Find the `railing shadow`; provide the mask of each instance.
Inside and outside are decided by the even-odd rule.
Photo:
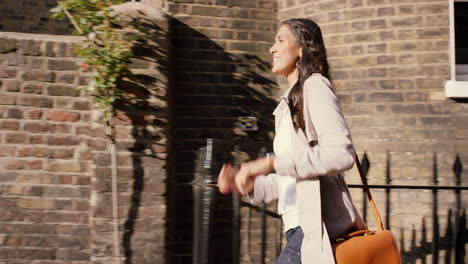
[[[140,39],[133,49],[131,69],[147,69],[155,65],[159,74],[150,68],[151,74],[128,72],[117,85],[125,93],[118,102],[117,108],[119,113],[115,119],[116,124],[123,123],[131,126],[131,135],[134,142],[130,144],[117,142],[117,150],[127,151],[131,152],[132,176],[129,205],[123,226],[122,244],[124,264],[141,263],[138,259],[143,257],[136,241],[140,239],[135,237],[136,222],[143,219],[139,216],[142,205],[142,195],[146,186],[165,179],[155,179],[156,173],[149,173],[153,168],[162,171],[168,168],[158,165],[166,161],[165,149],[167,149],[166,140],[169,136],[167,98],[166,88],[167,84],[168,60],[166,43],[167,39],[167,30],[157,24],[157,21],[149,20],[144,17],[140,17],[132,20],[140,25],[140,33],[146,37]],[[119,191],[124,192],[129,188],[120,182]]]

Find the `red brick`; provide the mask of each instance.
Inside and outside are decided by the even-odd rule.
[[[51,145],[77,145],[78,143],[77,139],[74,138],[69,136],[48,136],[48,144]]]
[[[13,69],[0,69],[0,78],[15,78],[17,73],[17,71]]]
[[[51,131],[51,127],[50,124],[39,122],[35,122],[31,123],[26,123],[24,126],[24,130],[29,132],[36,133],[44,133],[49,132]]]
[[[36,109],[30,109],[32,110],[27,110],[26,112],[26,116],[30,119],[41,119],[43,112],[42,110]]]
[[[19,126],[19,122],[15,121],[11,121],[3,120],[5,121],[0,121],[0,130],[19,130],[20,124]]]
[[[0,93],[0,105],[14,105],[16,101],[16,100],[15,96],[9,95],[1,95]]]
[[[26,162],[23,160],[5,160],[7,161],[2,161],[2,167],[7,170],[21,170],[26,168]]]
[[[55,255],[56,249],[45,249],[19,248],[18,251],[18,255],[25,259],[36,260],[55,260]]]
[[[75,97],[79,95],[79,91],[74,87],[61,85],[52,85],[48,87],[47,86],[47,91],[48,95],[57,96],[68,96]]]
[[[82,160],[93,160],[93,153],[90,151],[81,151],[79,154],[79,159]]]
[[[63,122],[74,122],[79,121],[80,117],[79,113],[74,112],[58,111],[49,111],[47,117],[47,119],[54,121]]]
[[[78,66],[76,62],[74,61],[60,60],[50,59],[48,63],[48,68],[49,70],[66,71],[73,71],[78,70]]]
[[[53,133],[68,134],[72,133],[73,127],[73,126],[68,123],[53,123],[55,124],[51,124],[52,130]]]
[[[57,159],[68,159],[73,158],[74,152],[74,150],[73,149],[65,148],[52,148],[48,150],[48,155],[50,158]]]
[[[85,126],[80,126],[76,128],[76,132],[78,135],[82,135],[91,136],[93,135],[93,128],[92,130],[91,126],[87,125]]]
[[[23,85],[22,91],[25,93],[36,94],[41,94],[43,93],[43,89],[44,85],[40,83],[25,83],[27,84]]]
[[[75,74],[67,73],[58,73],[56,77],[56,82],[59,83],[66,83],[70,84],[74,83],[75,78]]]
[[[33,170],[39,170],[43,168],[43,166],[44,162],[41,160],[36,160],[32,161],[28,161],[27,164],[28,169]]]
[[[74,183],[73,179],[74,181],[74,176],[70,175],[63,175],[62,177],[61,175],[62,183],[65,184],[72,184]]]
[[[1,146],[0,144],[0,149],[1,149],[0,153],[0,157],[10,157],[15,156],[16,148],[15,146]]]
[[[37,107],[44,108],[51,108],[52,106],[52,99],[47,97],[37,96],[32,96],[28,97],[26,96],[22,96],[18,98],[18,104],[20,105]]]
[[[43,135],[31,135],[30,138],[30,143],[33,144],[46,144],[46,137]]]
[[[9,108],[7,111],[6,116],[7,114],[7,118],[14,119],[22,119],[23,117],[23,113],[22,109],[13,108]]]
[[[4,238],[4,242],[2,243],[0,243],[0,245],[3,244],[5,246],[20,246],[22,243],[22,238],[21,236],[9,235]]]
[[[18,149],[18,155],[21,157],[47,157],[48,155],[48,148],[42,147],[31,147],[27,146],[29,147],[23,147]]]
[[[91,109],[91,105],[89,101],[75,101],[72,108],[76,110],[89,110]]]
[[[19,54],[35,56],[39,56],[41,52],[41,44],[42,42],[40,41],[28,39],[20,39],[18,45],[18,52]]]
[[[5,135],[5,142],[10,143],[16,144],[27,143],[27,141],[28,137],[26,133],[22,132],[17,132],[19,133],[10,133]]]
[[[55,73],[51,72],[37,71],[27,71],[22,74],[22,79],[26,81],[30,81],[49,82],[53,82],[55,77]]]
[[[19,91],[19,85],[18,81],[14,80],[3,80],[1,81],[4,91],[9,92],[15,92]]]
[[[80,165],[78,162],[72,161],[56,161],[58,162],[53,162],[50,164],[49,165],[48,169],[49,171],[58,172],[79,172],[82,170]]]

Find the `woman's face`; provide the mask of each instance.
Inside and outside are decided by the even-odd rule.
[[[278,31],[276,36],[274,45],[270,48],[270,52],[273,58],[273,63],[272,72],[276,74],[286,76],[286,77],[294,71],[296,67],[296,62],[300,59],[301,47],[298,45],[297,40],[291,31],[289,25],[282,25]]]

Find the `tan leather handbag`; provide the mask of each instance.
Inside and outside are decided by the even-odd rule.
[[[396,240],[392,232],[388,230],[385,230],[379,213],[376,207],[371,194],[360,163],[357,154],[355,155],[356,164],[360,174],[364,189],[365,190],[375,218],[377,225],[377,231],[361,230],[351,233],[337,240],[337,244],[334,244],[335,258],[337,264],[401,264],[401,259]]]

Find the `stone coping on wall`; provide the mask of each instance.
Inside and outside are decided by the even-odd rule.
[[[29,33],[7,32],[0,32],[0,38],[22,39],[33,40],[47,41],[64,42],[74,43],[82,40],[86,38],[82,36],[57,35],[41,34]]]

